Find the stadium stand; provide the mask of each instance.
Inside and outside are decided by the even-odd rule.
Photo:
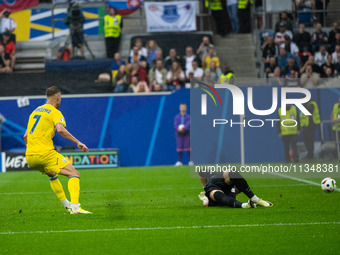
[[[254,50],[252,40],[252,36],[248,34],[240,35],[231,35],[226,38],[215,36],[210,31],[206,32],[180,33],[180,42],[186,43],[179,43],[179,38],[172,33],[147,34],[141,32],[145,31],[145,16],[144,12],[135,12],[128,17],[124,18],[124,26],[122,32],[122,37],[120,51],[123,60],[128,60],[130,50],[136,38],[141,38],[144,48],[149,40],[155,40],[161,49],[163,54],[163,60],[171,48],[175,47],[180,56],[184,56],[186,47],[191,45],[195,54],[200,45],[203,37],[207,36],[212,44],[215,45],[216,56],[220,59],[221,64],[228,64],[235,73],[240,76],[257,77],[253,55]],[[87,88],[94,88],[99,84],[94,84],[95,78],[88,78],[93,76],[97,77],[101,73],[110,73],[109,60],[105,60],[104,41],[102,35],[85,35],[86,42],[96,58],[92,62],[90,53],[86,48],[85,53],[85,61],[76,60],[68,61],[55,61],[56,57],[64,54],[70,45],[70,39],[66,36],[59,36],[49,41],[27,41],[18,43],[18,61],[15,69],[15,73],[41,73],[42,80],[51,80],[53,72],[70,71],[68,70],[79,71],[91,70],[89,73],[84,74],[84,81],[88,77],[85,84],[92,84]],[[251,63],[246,70],[241,66],[244,60]],[[7,90],[1,95],[6,96],[13,95],[11,90]],[[16,81],[27,78],[24,75],[16,76]],[[47,8],[52,8],[52,5],[47,3],[42,7]],[[153,67],[154,63],[149,63],[147,70]],[[201,68],[201,59],[198,58],[199,68]],[[242,48],[242,50],[234,51],[235,47]],[[65,7],[68,5],[58,5],[58,8]],[[79,84],[72,84],[73,89]],[[78,91],[84,91],[85,86]],[[26,84],[26,80],[23,80],[22,84]],[[142,31],[136,34],[136,30]],[[63,22],[56,19],[56,22]],[[43,8],[38,6],[37,9]]]
[[[335,14],[340,7],[339,1],[327,1],[325,8],[329,7],[324,12],[321,5],[316,1],[317,5],[314,9],[315,13],[311,14],[311,9],[306,10],[302,10],[306,12],[301,13],[302,9],[298,9],[299,13],[295,17],[294,13],[284,13],[279,15],[281,19],[277,21],[275,28],[267,25],[266,29],[255,31],[256,43],[256,47],[257,63],[259,67],[259,77],[269,77],[274,76],[274,70],[276,67],[275,61],[281,68],[281,77],[286,77],[287,73],[286,64],[294,58],[296,67],[289,67],[290,70],[294,69],[295,73],[301,78],[305,71],[308,64],[312,64],[312,73],[319,76],[320,78],[333,77],[337,71],[334,65],[337,61],[337,52],[340,48],[335,47],[340,41],[340,36],[337,32],[339,28],[338,26],[339,18]],[[285,35],[281,40],[285,43],[275,47],[271,47],[272,37],[279,28],[283,27],[283,34],[288,23],[291,30],[292,28],[293,39],[289,40],[290,34]],[[288,56],[282,52],[282,48],[285,48],[285,51],[293,54]],[[327,60],[328,54],[332,55],[332,59]],[[324,13],[327,13],[327,18],[323,21]],[[297,71],[297,67],[301,67],[300,72]],[[337,33],[339,38],[339,41],[336,40]],[[328,74],[326,74],[327,67],[329,67]],[[276,33],[276,42],[279,34]],[[286,56],[284,62],[282,56]],[[284,19],[284,23],[282,22],[282,16]],[[269,13],[267,15],[275,15]],[[329,9],[333,10],[328,12]]]
[[[184,57],[186,46],[192,46],[195,54],[199,47],[204,36],[208,37],[211,43],[215,46],[216,56],[220,59],[221,65],[226,64],[232,69],[236,77],[247,77],[252,78],[269,76],[275,69],[274,59],[270,65],[270,60],[273,55],[279,56],[279,48],[273,49],[264,49],[265,44],[261,45],[263,49],[265,53],[259,50],[260,44],[253,45],[254,37],[250,34],[230,34],[226,37],[215,36],[210,32],[179,33],[180,37],[180,44],[178,37],[171,33],[162,33],[154,34],[142,33],[145,31],[144,12],[136,12],[124,19],[123,35],[121,43],[120,52],[123,60],[128,60],[132,46],[137,38],[140,38],[142,46],[145,47],[150,40],[154,40],[162,51],[163,55],[163,59],[167,56],[170,48],[175,48],[179,56]],[[102,36],[98,35],[85,36],[89,46],[96,58],[94,61],[90,60],[91,56],[86,49],[85,56],[87,60],[83,61],[78,60],[66,61],[54,61],[57,54],[61,47],[65,46],[66,36],[56,38],[48,42],[30,43],[32,42],[18,42],[17,64],[15,68],[15,72],[53,72],[73,69],[74,71],[89,70],[97,77],[101,73],[110,73],[109,60],[105,60],[104,43]],[[288,31],[292,28],[294,37],[291,42],[283,34],[281,41],[285,43],[279,46],[284,47],[294,56],[289,55],[284,64],[278,63],[281,67],[281,75],[286,75],[286,66],[290,58],[294,57],[296,66],[299,67],[300,60],[302,68],[309,57],[312,53],[320,65],[325,64],[327,56],[326,54],[320,63],[316,53],[321,44],[325,43],[326,37],[332,28],[328,27],[324,28],[318,27],[324,31],[324,39],[319,43],[312,44],[310,49],[303,48],[303,42],[296,40],[298,32],[298,24],[296,20],[291,20],[294,15],[283,13],[278,20],[273,19],[272,28],[260,31],[254,30],[256,34],[259,32],[263,35],[269,32],[274,35],[276,30],[287,26]],[[333,27],[333,34],[326,48],[329,54],[335,57],[336,33]],[[150,62],[155,60],[156,56],[156,50],[146,69],[148,75],[148,69],[153,67],[155,63]],[[333,15],[328,15],[326,22],[329,26],[337,17]],[[310,34],[313,42],[313,33],[314,28],[308,27],[305,32]],[[99,84],[94,84],[95,77],[85,82],[88,84],[93,83],[91,87]],[[337,3],[330,1],[329,8],[336,8]],[[336,64],[337,58],[333,57],[332,62]],[[260,56],[265,56],[265,61],[260,60]],[[321,20],[320,15],[316,15],[320,20],[316,20],[315,23]],[[256,64],[261,67],[258,71],[256,68]],[[298,47],[300,52],[297,54],[296,49]],[[256,51],[257,59],[253,56]],[[322,70],[322,67],[320,74],[325,75]],[[136,30],[142,31],[136,34]],[[243,67],[246,61],[247,67]],[[337,67],[333,67],[333,73]],[[168,68],[165,61],[163,64]],[[262,40],[267,40],[263,36]],[[299,55],[297,59],[294,55]],[[51,73],[46,76],[51,77]],[[202,67],[200,63],[198,67]],[[258,34],[254,36],[257,38]]]

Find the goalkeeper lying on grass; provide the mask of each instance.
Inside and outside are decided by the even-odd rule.
[[[205,192],[200,193],[199,197],[203,202],[203,206],[227,206],[237,208],[254,208],[258,205],[266,207],[270,207],[274,205],[271,202],[265,201],[257,197],[252,191],[246,181],[239,172],[235,171],[228,172],[221,172],[214,175],[206,181],[204,188]],[[236,195],[242,191],[249,199],[247,203],[243,203],[236,200]]]

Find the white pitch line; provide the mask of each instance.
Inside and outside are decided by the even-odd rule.
[[[197,226],[184,226],[162,227],[140,228],[124,228],[102,229],[88,229],[80,230],[82,229],[68,230],[61,230],[33,231],[11,232],[13,231],[4,232],[0,232],[0,235],[28,234],[38,234],[61,233],[65,233],[96,232],[107,232],[130,231],[165,230],[170,230],[193,229],[199,229],[220,228],[224,228],[247,227],[261,227],[284,226],[299,226],[322,225],[339,225],[340,222],[306,222],[304,223],[283,223],[261,224],[255,224],[233,225],[219,225]]]
[[[83,193],[87,192],[89,193],[110,192],[118,192],[125,191],[129,192],[134,191],[158,191],[185,190],[198,190],[201,188],[197,187],[194,187],[190,188],[165,188],[135,189],[115,189],[95,190],[83,190],[79,192]],[[51,192],[47,191],[45,192],[0,192],[0,196],[5,195],[36,195],[47,194],[51,194]],[[257,188],[261,188],[278,187],[285,187],[290,186],[294,187],[301,186],[307,186],[310,184],[279,184],[275,185],[257,185],[253,187]]]
[[[318,183],[304,179],[299,178],[286,175],[278,173],[268,173],[274,175],[275,175],[286,178],[301,182],[309,184],[316,186],[321,187],[321,185],[322,184]],[[335,188],[335,192],[336,191],[340,192],[340,188]]]

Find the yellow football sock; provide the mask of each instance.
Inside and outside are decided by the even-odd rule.
[[[59,180],[58,178],[58,174],[53,177],[50,178],[50,184],[52,189],[59,199],[61,201],[62,201],[66,198],[62,185]]]
[[[78,204],[79,202],[79,198],[80,184],[80,180],[78,176],[73,176],[69,178],[68,185],[68,189],[70,194],[71,200],[71,204]]]

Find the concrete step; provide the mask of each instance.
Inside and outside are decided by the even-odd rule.
[[[242,78],[243,77],[250,78],[254,78],[258,77],[258,72],[256,67],[255,48],[253,43],[253,39],[251,34],[236,34],[234,35],[229,35],[224,38],[217,36],[214,37],[214,43],[216,47],[216,51],[222,63],[227,63],[234,72],[236,77]]]
[[[255,48],[254,47],[244,46],[245,47],[239,46],[235,46],[235,47],[228,45],[224,45],[226,46],[216,46],[215,48],[217,53],[219,53],[221,51],[223,52],[228,51],[236,53],[249,52],[254,52],[255,50]]]
[[[240,60],[234,58],[230,58],[226,57],[227,58],[221,58],[221,62],[225,63],[225,62],[229,65],[234,67],[234,69],[239,67],[239,69],[242,69],[247,68],[251,70],[253,68],[253,64],[255,69],[256,69],[256,61],[254,59]]]
[[[14,67],[14,72],[17,73],[44,73],[45,71],[45,69],[22,69],[16,70]]]
[[[234,47],[228,44],[224,45],[215,46],[216,51],[218,51],[220,49],[227,50],[225,49],[233,50],[233,51],[237,50],[237,52],[240,52],[246,50],[253,50],[256,48],[252,45],[237,45],[237,47]]]
[[[252,38],[252,36],[249,32],[249,34],[229,34],[225,37],[220,37],[222,36],[216,35],[214,36],[214,40],[222,41],[233,40],[239,40],[237,39],[244,40],[249,40],[247,39]]]
[[[89,44],[87,45],[94,48],[103,49],[105,46],[105,41],[103,40],[98,40],[94,41],[90,41],[86,42]]]
[[[139,19],[140,12],[138,11],[135,12],[123,18],[123,23],[122,34],[136,34],[145,33],[146,31],[146,26],[145,13],[146,12],[142,11],[142,19],[143,20]]]
[[[20,50],[16,52],[16,57],[19,58],[45,58],[47,56],[47,52],[46,49],[42,49],[40,50]]]
[[[46,50],[50,43],[49,41],[25,41],[23,42],[16,42],[16,48],[18,51],[21,50],[33,50],[31,49],[40,50]]]
[[[40,73],[45,71],[45,59],[48,55],[48,50],[47,52],[48,45],[52,42],[48,41],[35,42],[29,41],[23,42],[17,42],[16,45],[17,50],[16,55],[16,64],[14,68],[14,72],[19,73],[35,73],[39,72]]]
[[[17,56],[16,61],[17,64],[22,63],[45,63],[45,58],[43,57],[29,57],[29,58],[27,57],[23,58],[19,57],[19,59]]]
[[[244,41],[249,42],[253,42],[253,38],[251,34],[236,34],[238,35],[233,35],[222,38],[218,36],[214,36],[214,44],[219,43],[229,42],[238,41],[242,42]]]
[[[233,61],[240,62],[244,61],[246,58],[246,60],[253,59],[255,60],[256,58],[254,52],[249,52],[245,54],[241,53],[238,54],[236,51],[236,53],[234,52],[226,51],[221,54],[218,54],[219,57],[227,57],[233,59]]]
[[[94,59],[102,59],[106,58],[106,52],[100,52],[92,51],[93,55],[94,55]],[[85,52],[85,58],[89,60],[92,59],[93,59],[91,54],[86,49]],[[79,53],[76,53],[76,55],[80,55],[80,51]]]
[[[227,57],[234,58],[242,58],[246,57],[250,58],[255,57],[254,55],[254,51],[242,52],[235,52],[225,51],[221,53],[220,50],[218,53],[217,51],[217,56],[221,58]]]
[[[244,70],[232,69],[235,73],[236,75],[237,73],[238,77],[243,77],[247,78],[247,75],[251,74],[254,75],[252,74],[256,74],[259,72],[252,70]]]
[[[220,56],[220,61],[225,61],[229,63],[233,63],[233,65],[237,65],[242,67],[247,66],[248,66],[253,63],[256,65],[256,59],[254,57],[242,56],[224,55],[225,56]]]
[[[258,78],[259,74],[258,76],[258,73],[252,73],[241,75],[240,75],[236,73],[235,74],[236,79],[240,79],[238,78],[242,79],[246,78],[247,79],[253,79]],[[252,83],[252,82],[248,82],[243,85],[256,85]],[[238,85],[241,83],[237,82]],[[262,85],[265,84],[267,83],[262,83]]]
[[[250,73],[248,72],[256,73],[258,70],[255,68],[246,68],[249,66],[247,65],[243,67],[240,65],[232,65],[235,67],[231,68],[235,71],[236,70],[241,73]],[[231,64],[230,66],[232,66]]]
[[[29,70],[40,69],[44,70],[45,68],[45,63],[19,63],[15,65],[14,70]]]
[[[216,47],[229,47],[233,48],[238,47],[249,47],[253,45],[253,42],[251,41],[244,41],[240,40],[240,41],[221,42],[216,43],[215,46]]]
[[[130,40],[123,40],[125,41],[121,41],[120,46],[120,51],[130,51]]]
[[[106,52],[105,43],[104,39],[101,39],[100,41],[99,37],[97,40],[88,40],[87,42],[90,49],[95,56],[96,59],[105,58],[106,56]],[[86,59],[90,59],[92,58],[87,48],[85,46],[85,55]]]
[[[251,58],[255,58],[255,54],[254,51],[240,51],[240,52],[236,50],[230,51],[231,50],[226,50],[220,53],[219,51],[217,54],[219,57],[223,57],[224,56],[236,59],[242,58],[240,59]]]
[[[214,44],[216,45],[221,44],[225,44],[238,42],[241,43],[251,43],[252,45],[253,41],[253,38],[249,36],[246,38],[239,38],[227,39],[223,38],[222,40],[216,39],[218,40],[214,40]]]

